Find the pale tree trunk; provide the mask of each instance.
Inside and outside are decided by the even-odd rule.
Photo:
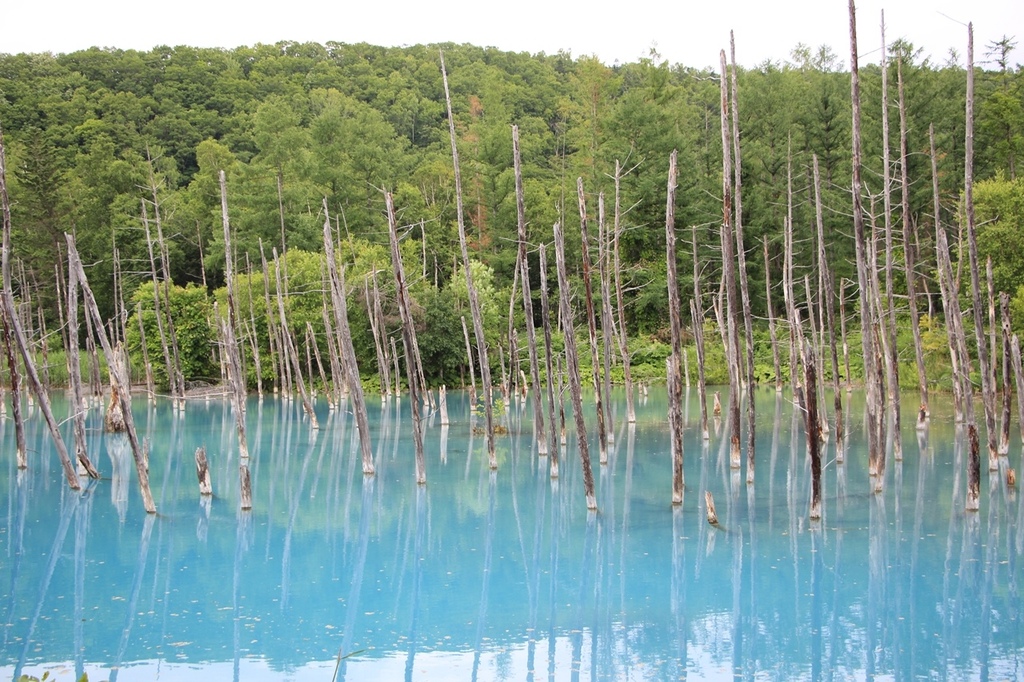
[[[78,294],[78,274],[76,269],[69,267],[67,293],[67,325],[69,342],[66,349],[72,397],[73,434],[77,460],[86,471],[99,477],[89,460],[86,443],[85,414],[86,408],[82,391],[82,382],[79,355]]]
[[[420,382],[419,356],[404,269],[399,251],[396,219],[391,193],[385,192],[385,200],[389,226],[390,244],[390,251],[396,285],[396,291],[400,315],[402,320],[402,334],[413,421],[416,470],[417,484],[426,484],[426,474],[423,448],[422,429],[420,410]]]
[[[928,385],[920,326],[920,314],[918,309],[916,264],[917,258],[916,228],[912,221],[910,210],[910,184],[908,166],[909,153],[907,116],[901,58],[897,62],[897,70],[900,125],[901,206],[906,280],[917,371],[918,375],[920,406],[918,412],[917,428],[921,429],[926,426],[929,408]]]
[[[533,305],[527,256],[527,231],[518,126],[512,126],[513,152],[517,205],[518,247],[521,272],[523,302],[529,354],[531,378],[534,393],[533,398],[535,433],[539,456],[548,455],[548,443],[545,430],[542,393],[540,378]]]
[[[592,267],[589,251],[589,242],[587,232],[587,216],[585,198],[582,177],[577,179],[577,194],[581,229],[583,279],[589,342],[591,357],[593,389],[595,397],[599,443],[599,458],[600,464],[606,464],[608,460],[607,445],[607,436],[601,388],[595,314],[592,293],[591,277]]]
[[[92,317],[96,331],[106,359],[111,380],[112,393],[118,396],[120,409],[126,426],[125,430],[132,448],[143,503],[147,513],[155,513],[156,509],[149,486],[148,469],[148,456],[140,445],[137,435],[131,408],[130,381],[123,358],[111,347],[100,313],[78,254],[73,235],[66,234],[68,249],[69,267],[77,270],[77,279],[82,290],[86,313]]]
[[[1000,298],[1002,345],[1002,374],[1003,378],[1002,395],[1002,410],[1001,429],[999,447],[999,454],[1004,455],[1008,454],[1009,448],[1012,394],[1010,359],[1011,352],[1010,347],[1011,329],[1009,303],[1009,295],[1002,291]]]
[[[721,130],[723,150],[723,209],[721,233],[722,254],[726,305],[723,314],[724,319],[723,332],[726,337],[726,359],[728,367],[730,390],[728,405],[728,419],[730,435],[730,467],[738,470],[741,466],[740,423],[740,404],[741,396],[739,334],[736,322],[736,316],[739,305],[736,289],[736,267],[734,250],[732,164],[730,144],[729,102],[725,53],[723,49],[720,53],[721,73],[720,87],[721,99]]]
[[[670,156],[667,185],[666,216],[666,256],[669,317],[671,334],[671,353],[667,363],[668,381],[669,420],[671,443],[672,469],[672,503],[677,506],[683,503],[684,490],[683,445],[683,422],[681,406],[681,381],[679,375],[682,352],[682,336],[681,309],[678,284],[675,221],[675,200],[677,185],[677,153],[674,149]]]
[[[4,344],[11,380],[12,415],[15,427],[17,467],[24,470],[28,465],[23,416],[21,410],[21,382],[15,354],[15,344],[12,333],[6,305],[0,305],[0,321],[3,327]]]
[[[541,295],[541,307],[542,323],[545,342],[545,352],[546,390],[548,407],[549,439],[550,474],[551,478],[557,478],[559,474],[559,441],[556,431],[554,387],[555,381],[551,344],[550,308],[547,281],[546,244],[541,244],[539,248],[539,260]]]
[[[236,334],[238,315],[234,289],[234,274],[231,235],[227,200],[226,175],[222,169],[219,174],[225,258],[225,277],[227,293],[228,316],[222,323],[223,332],[228,359],[230,383],[239,443],[239,468],[240,506],[242,510],[252,509],[251,490],[251,481],[249,469],[249,451],[246,432],[246,386]],[[272,317],[269,296],[268,274],[261,244],[261,257],[264,267],[264,278],[268,320]]]
[[[607,440],[609,445],[614,443],[615,431],[611,400],[611,347],[613,334],[613,322],[611,310],[610,276],[609,269],[609,246],[607,238],[604,204],[604,196],[602,192],[599,196],[598,240],[599,250],[598,261],[602,303],[601,314],[603,362],[603,400],[606,413],[605,417]]]
[[[707,400],[705,373],[704,316],[700,279],[700,265],[698,254],[697,228],[694,224],[691,228],[691,235],[693,270],[693,284],[694,290],[690,305],[698,368],[698,398],[700,405],[700,422],[702,438],[705,441],[709,440]]]
[[[621,170],[619,162],[616,160],[615,183],[615,204],[613,246],[613,266],[615,281],[618,322],[618,338],[620,354],[622,359],[626,396],[627,422],[631,424],[636,423],[635,400],[631,370],[631,362],[624,309],[624,300],[621,275],[620,250],[619,245],[622,229],[621,218],[620,195]]]
[[[1020,341],[1017,335],[1013,334],[1011,340],[1011,359],[1013,367],[1018,397],[1017,401],[1019,426],[1021,431],[1022,440],[1024,440],[1024,398],[1024,367],[1022,367]]]
[[[794,275],[793,260],[794,243],[793,236],[793,193],[792,170],[792,155],[790,146],[787,156],[787,214],[784,225],[783,295],[789,334],[789,363],[790,380],[795,398],[802,395],[801,380],[797,369],[800,359],[797,353],[796,332],[796,312],[793,279]],[[799,400],[795,403],[797,408],[802,409],[803,405]]]
[[[845,431],[842,399],[840,387],[836,330],[835,326],[834,285],[832,274],[828,262],[824,239],[823,204],[821,198],[819,165],[817,156],[813,155],[813,164],[816,226],[820,269],[826,306],[833,385],[833,391],[835,418],[837,461],[842,462],[844,458],[844,439]]]
[[[171,350],[175,379],[173,385],[177,390],[177,408],[184,408],[185,385],[182,372],[179,347],[171,309],[170,296],[171,277],[168,251],[162,228],[162,222],[157,192],[157,184],[153,173],[151,160],[149,159],[150,187],[153,198],[154,216],[157,232],[157,241],[160,251],[163,280],[163,287],[164,305],[167,317],[168,333],[171,344]]]
[[[155,317],[168,380],[169,387],[172,399],[176,400],[178,395],[177,382],[177,375],[174,369],[163,320],[162,309],[162,302],[153,248],[153,244],[149,227],[149,219],[145,199],[141,201],[142,212],[142,221],[145,229],[147,246],[149,256],[151,277],[153,286],[154,306]]]
[[[470,374],[470,399],[475,407],[476,402],[476,394],[475,363],[466,322],[465,317],[461,315],[461,320],[467,352],[467,357]]]
[[[742,206],[741,159],[738,101],[738,82],[733,31],[730,31],[732,136],[734,159],[734,227],[739,274],[739,280],[746,341],[747,428],[747,469],[746,480],[749,485],[754,482],[755,466],[755,414],[753,325],[748,284],[745,247],[743,233]]]
[[[990,356],[986,342],[981,293],[980,274],[981,265],[978,254],[973,192],[974,116],[974,76],[973,25],[969,23],[968,30],[965,156],[965,171],[964,204],[966,217],[972,293],[972,306],[980,374],[982,378],[982,401],[984,406],[987,440],[990,468],[997,466],[998,451],[996,442],[995,395],[993,376],[990,366]]]
[[[277,287],[277,300],[280,323],[286,354],[289,358],[296,382],[299,388],[304,411],[310,420],[310,428],[315,431],[319,429],[319,424],[306,386],[294,341],[288,326],[284,304],[284,291],[282,281],[281,267],[282,261],[286,260],[285,256],[278,257],[276,246],[272,251],[275,263],[275,275]]]
[[[770,341],[772,346],[773,360],[773,368],[776,393],[781,392],[782,388],[780,354],[779,355],[777,328],[775,317],[771,302],[771,291],[770,264],[767,240],[763,238],[762,243],[765,269],[766,304],[768,319],[768,324]]]
[[[497,469],[494,436],[492,386],[486,341],[481,310],[471,271],[465,226],[460,165],[459,163],[454,118],[452,110],[446,70],[442,52],[441,57],[441,67],[448,117],[450,138],[453,160],[456,195],[457,221],[459,232],[460,246],[479,357],[485,407],[489,464],[491,469]]]
[[[588,510],[597,511],[597,506],[593,475],[582,405],[581,382],[574,328],[573,316],[569,298],[570,287],[565,260],[564,236],[560,224],[555,222],[554,230],[559,287],[564,337],[571,397],[578,441],[578,448],[582,466],[585,497]]]

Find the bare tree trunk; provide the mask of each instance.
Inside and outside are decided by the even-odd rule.
[[[583,279],[590,351],[591,357],[593,389],[595,397],[599,443],[599,458],[600,464],[606,464],[608,460],[607,445],[607,436],[601,388],[595,314],[592,293],[591,276],[592,266],[589,251],[589,243],[587,233],[587,216],[582,176],[577,181],[577,191],[581,230]]]
[[[78,254],[73,235],[66,235],[68,247],[69,268],[77,269],[77,278],[82,290],[86,311],[91,316],[106,359],[111,380],[112,394],[117,395],[126,427],[126,432],[133,452],[143,503],[147,513],[155,513],[156,509],[150,489],[148,475],[148,456],[140,445],[135,427],[131,406],[130,381],[124,362],[111,346],[106,333],[100,313]]]
[[[746,480],[749,485],[754,482],[755,466],[755,433],[754,346],[753,326],[747,275],[746,256],[743,233],[742,209],[741,157],[738,100],[738,82],[735,55],[734,33],[730,30],[732,138],[734,157],[734,227],[739,274],[739,280],[746,341],[747,431],[747,469]]]
[[[306,327],[306,336],[307,358],[309,353],[310,347],[312,347],[313,357],[317,366],[317,371],[321,379],[325,396],[331,410],[335,410],[334,394],[329,385],[324,367],[322,361],[315,335],[311,322],[307,320]],[[313,380],[311,375],[311,386]]]
[[[339,349],[342,355],[343,379],[348,386],[348,392],[351,397],[355,414],[362,458],[362,467],[364,475],[373,475],[375,471],[370,440],[370,431],[364,395],[347,313],[347,294],[345,289],[344,270],[339,270],[336,262],[332,235],[325,199],[324,203],[325,217],[323,235],[332,302]]]
[[[270,298],[269,287],[270,273],[261,239],[259,244],[264,287],[265,308],[272,363],[275,379],[275,390],[282,395],[290,393],[290,383],[288,379],[288,368],[287,353],[283,346],[273,314],[273,306]]]
[[[1012,394],[1010,358],[1011,352],[1010,345],[1011,331],[1009,301],[1009,295],[1004,292],[1000,292],[1000,298],[1002,345],[1002,374],[1003,378],[1002,395],[1002,418],[999,448],[999,454],[1004,455],[1008,454],[1009,448]]]
[[[823,282],[823,295],[825,299],[829,334],[835,418],[836,425],[837,461],[841,462],[844,458],[843,445],[845,432],[842,399],[840,385],[834,303],[834,282],[826,251],[824,236],[823,203],[821,199],[820,176],[818,158],[813,155],[813,166],[815,205],[819,265]]]
[[[620,355],[622,359],[626,396],[627,422],[631,424],[636,423],[635,400],[631,370],[631,359],[628,347],[628,339],[624,309],[624,300],[621,275],[620,250],[619,245],[622,231],[620,199],[620,189],[621,173],[620,164],[616,160],[615,183],[615,205],[613,247],[614,269],[618,322],[618,335]]]
[[[474,355],[472,349],[467,326],[464,315],[461,319],[465,342],[466,344],[467,356],[471,380],[470,387],[470,399],[475,407],[476,402],[476,390],[475,367]]]
[[[153,248],[153,244],[149,226],[149,219],[145,199],[141,201],[142,213],[142,220],[145,231],[150,263],[151,275],[153,285],[154,309],[158,332],[160,339],[168,381],[169,388],[172,399],[176,400],[178,396],[177,379],[177,373],[175,372],[164,326],[162,311],[162,301]]]
[[[385,198],[389,227],[391,258],[394,272],[399,310],[402,321],[402,334],[413,421],[417,484],[426,484],[426,476],[419,399],[420,401],[419,371],[417,364],[419,360],[414,324],[410,308],[411,301],[408,296],[405,274],[399,250],[396,220],[391,193],[385,192]],[[492,469],[497,467],[492,464]]]
[[[597,506],[593,475],[590,458],[586,426],[584,420],[581,393],[581,382],[574,328],[573,316],[569,298],[570,289],[565,261],[564,237],[560,223],[555,223],[554,230],[559,287],[564,334],[571,397],[578,440],[578,448],[581,461],[587,510],[597,511]]]
[[[545,429],[539,367],[534,320],[534,313],[527,255],[527,231],[518,126],[512,126],[514,168],[517,205],[518,247],[521,272],[523,302],[529,354],[531,378],[534,391],[533,401],[535,433],[539,456],[548,455],[548,444]]]
[[[980,263],[977,248],[976,227],[973,194],[973,181],[974,123],[973,119],[974,91],[973,25],[969,23],[968,30],[966,115],[965,170],[964,202],[967,225],[968,242],[972,291],[972,305],[980,373],[982,378],[982,394],[985,416],[988,449],[991,469],[998,456],[996,440],[996,430],[994,402],[995,390],[993,384],[989,353],[985,338],[980,279]]]
[[[165,308],[167,317],[168,333],[171,344],[172,360],[176,378],[172,386],[176,388],[177,407],[184,408],[185,385],[181,367],[180,353],[177,336],[173,320],[170,297],[171,278],[168,249],[163,235],[159,201],[157,194],[157,185],[153,173],[151,160],[149,164],[150,178],[150,188],[153,196],[154,216],[157,232],[157,240],[160,251],[163,280],[163,292]]]
[[[550,309],[548,292],[547,279],[546,245],[542,243],[539,248],[539,260],[541,295],[541,307],[542,323],[545,342],[545,352],[546,390],[548,407],[549,437],[550,477],[556,479],[559,475],[559,442],[556,431],[554,388],[556,379],[554,374],[551,342]]]
[[[79,349],[78,300],[78,274],[76,269],[69,267],[67,293],[67,311],[68,343],[66,350],[72,396],[73,434],[77,461],[94,479],[99,477],[88,456],[86,441],[85,416],[86,408],[82,391],[82,384]]]
[[[486,340],[481,310],[471,271],[465,227],[460,166],[458,156],[454,118],[452,110],[446,70],[442,52],[441,57],[441,66],[448,116],[450,139],[452,151],[456,192],[457,221],[459,230],[460,246],[476,340],[480,361],[487,430],[487,444],[490,469],[497,469],[494,436],[492,387]]]
[[[373,284],[373,304],[372,309],[368,309],[378,357],[378,364],[383,378],[381,391],[383,395],[391,392],[390,364],[388,360],[388,350],[386,341],[387,333],[383,320],[383,313],[380,303],[380,292],[375,270],[371,272]],[[369,297],[367,293],[367,299],[369,307]]]
[[[1013,334],[1011,338],[1010,350],[1018,397],[1017,403],[1018,407],[1018,419],[1022,437],[1024,440],[1024,398],[1024,367],[1022,367],[1020,341],[1017,335]]]
[[[821,502],[821,450],[819,436],[819,420],[817,412],[817,380],[815,359],[810,344],[804,348],[804,358],[806,397],[805,427],[811,464],[812,482],[812,496],[809,516],[811,520],[820,520],[822,515]]]
[[[610,278],[609,267],[609,246],[607,238],[604,204],[604,196],[602,192],[598,197],[599,212],[598,223],[598,266],[601,289],[601,309],[603,380],[603,402],[605,409],[605,418],[607,441],[609,445],[614,443],[615,431],[611,400],[611,348],[613,333],[613,323],[611,309]]]
[[[765,268],[766,304],[768,319],[769,336],[772,348],[773,358],[773,366],[775,386],[777,393],[781,392],[782,388],[780,355],[778,345],[777,326],[771,302],[771,292],[770,263],[768,249],[767,240],[763,238],[762,243]]]
[[[794,399],[802,395],[800,374],[797,370],[800,360],[797,350],[796,311],[793,280],[794,276],[793,259],[794,246],[793,233],[793,197],[792,174],[792,155],[790,146],[787,156],[787,214],[784,226],[784,256],[783,279],[783,295],[789,334],[789,363],[790,381],[793,387]],[[796,407],[802,410],[803,404],[797,400]]]
[[[17,465],[19,469],[25,469],[28,465],[23,416],[21,410],[21,382],[14,349],[15,343],[13,338],[6,305],[0,305],[0,321],[3,327],[4,344],[11,380],[12,412],[15,428]],[[5,283],[5,291],[9,290]]]
[[[198,447],[195,453],[195,459],[200,496],[208,496],[212,495],[212,488],[211,477],[205,447]]]
[[[726,336],[726,359],[728,367],[730,390],[728,406],[728,416],[730,435],[730,468],[737,469],[741,468],[740,423],[740,403],[741,397],[739,335],[736,323],[736,316],[739,303],[736,299],[736,267],[734,251],[732,165],[730,150],[729,104],[725,53],[723,49],[720,53],[721,71],[720,89],[721,95],[721,128],[723,151],[723,209],[721,237],[726,305],[723,330]]]
[[[666,254],[668,301],[672,351],[667,363],[668,381],[669,424],[670,428],[673,480],[672,487],[672,504],[677,505],[682,504],[684,495],[683,440],[683,422],[681,404],[681,381],[679,375],[682,352],[682,329],[677,268],[676,236],[675,229],[675,200],[677,184],[677,153],[674,149],[670,156],[667,185],[666,216]]]
[[[918,376],[920,404],[917,429],[925,428],[929,411],[928,381],[924,361],[924,354],[920,326],[920,313],[918,309],[916,264],[917,258],[916,227],[913,223],[910,210],[910,184],[908,166],[909,155],[907,113],[902,70],[902,57],[897,62],[898,93],[900,115],[901,197],[905,268],[907,284],[908,300]]]
[[[240,506],[242,510],[252,509],[251,490],[251,481],[249,469],[249,452],[246,433],[246,387],[236,335],[238,315],[234,289],[234,270],[225,173],[221,169],[219,176],[225,256],[225,277],[227,293],[228,317],[221,323],[226,346],[229,368],[229,374],[239,445],[239,466]],[[268,274],[261,244],[261,257],[264,267],[264,278],[268,320],[272,317],[269,296]]]
[[[286,354],[291,364],[296,384],[298,385],[304,410],[310,420],[310,429],[319,430],[319,424],[307,388],[293,338],[289,329],[284,306],[284,290],[282,281],[281,264],[285,257],[278,257],[276,246],[272,251],[275,263],[275,275],[277,287],[277,300],[280,324]]]
[[[879,383],[876,368],[875,326],[873,316],[874,303],[871,299],[871,266],[868,259],[869,254],[865,228],[862,201],[862,164],[860,90],[855,9],[853,0],[849,0],[849,19],[851,58],[851,98],[853,115],[852,134],[852,191],[854,231],[860,301],[862,341],[862,352],[865,364],[865,377],[867,398],[866,415],[869,461],[875,463],[884,456],[884,438],[880,438],[884,426],[884,418],[880,406],[884,387]]]
[[[691,235],[693,270],[693,284],[694,290],[690,305],[694,337],[697,355],[698,373],[698,398],[700,405],[700,421],[702,437],[705,441],[709,440],[706,381],[705,376],[704,313],[702,302],[700,263],[698,253],[697,229],[695,225],[691,227]]]

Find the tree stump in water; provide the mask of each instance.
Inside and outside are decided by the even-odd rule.
[[[114,372],[110,372],[110,397],[104,421],[105,428],[107,432],[119,433],[127,431],[127,424],[121,401],[121,394],[122,388],[116,377]],[[123,346],[119,342],[113,349],[113,356],[116,362],[123,366],[125,362]]]
[[[204,447],[198,447],[195,453],[196,468],[200,494],[203,496],[208,496],[212,495],[212,486],[211,479],[206,452]]]

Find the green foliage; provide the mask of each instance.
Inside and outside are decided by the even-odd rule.
[[[163,322],[165,336],[170,349],[170,327],[167,321],[167,296],[170,301],[170,315],[178,345],[182,374],[186,382],[195,381],[210,381],[219,376],[215,353],[216,336],[211,303],[204,289],[191,284],[184,287],[172,285],[166,290],[161,283],[159,305]],[[164,390],[169,384],[157,319],[154,286],[151,281],[139,286],[131,300],[135,311],[129,318],[127,328],[127,348],[136,376],[143,374],[144,360],[139,320],[141,316],[149,362],[152,368],[155,382]]]

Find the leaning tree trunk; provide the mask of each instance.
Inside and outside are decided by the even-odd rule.
[[[172,400],[176,402],[178,398],[177,373],[174,367],[163,321],[162,308],[163,302],[161,296],[153,248],[153,244],[149,228],[149,218],[144,198],[141,203],[142,219],[145,231],[150,264],[150,269],[153,288],[153,300],[155,317],[163,355]]]
[[[456,134],[446,71],[442,52],[441,57],[441,68],[448,116],[450,139],[453,161],[456,196],[457,220],[461,252],[479,357],[485,407],[489,464],[491,469],[497,469],[497,460],[495,451],[492,388],[487,346],[481,309],[471,270],[465,226],[460,167],[456,139]]]
[[[334,247],[329,218],[326,217],[326,200],[324,200],[325,218],[323,235],[334,317],[339,349],[342,355],[343,377],[352,400],[360,442],[363,473],[371,476],[375,471],[370,440],[370,431],[364,395],[350,330],[347,312],[347,304],[343,269],[339,271],[335,257]]]
[[[426,474],[423,448],[422,427],[420,412],[420,378],[419,357],[414,324],[411,312],[411,303],[407,289],[407,284],[398,244],[397,226],[391,193],[385,192],[385,198],[389,227],[391,257],[396,284],[396,291],[399,310],[402,321],[402,337],[405,356],[413,423],[417,484],[426,484]]]
[[[565,347],[571,396],[578,441],[577,443],[583,471],[583,480],[587,509],[597,511],[597,504],[585,422],[583,413],[581,391],[581,382],[572,311],[569,298],[570,287],[565,260],[564,236],[560,224],[555,222],[554,231],[559,287]]]
[[[319,424],[314,410],[311,401],[299,360],[295,342],[289,329],[284,304],[284,291],[282,283],[281,263],[286,257],[279,257],[275,246],[272,251],[275,263],[275,275],[277,287],[277,298],[280,326],[284,343],[286,355],[290,361],[296,382],[299,386],[300,394],[304,410],[310,420],[310,428],[315,431],[319,429]]]
[[[542,243],[539,248],[539,265],[540,275],[542,324],[545,342],[545,353],[546,389],[548,409],[549,437],[550,474],[551,478],[559,478],[559,440],[556,428],[556,416],[554,392],[555,378],[553,365],[549,299],[547,281],[546,245]],[[559,402],[563,398],[559,395]]]

